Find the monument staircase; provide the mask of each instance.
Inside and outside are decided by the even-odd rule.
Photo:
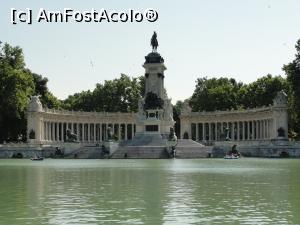
[[[176,158],[201,158],[210,157],[211,155],[212,150],[212,146],[206,146],[199,143],[190,139],[178,139],[178,143],[176,147]]]
[[[171,158],[167,147],[166,140],[161,137],[161,135],[137,135],[131,140],[121,142],[118,149],[111,155],[111,158],[156,158]],[[210,157],[212,150],[212,146],[205,146],[201,144],[190,139],[178,139],[178,143],[176,147],[176,158],[201,158]]]
[[[170,158],[170,156],[166,148],[166,140],[162,138],[163,137],[159,134],[149,134],[145,135],[137,135],[131,140],[124,141],[120,143],[119,148],[112,154],[110,158],[142,158],[146,159],[165,158]]]

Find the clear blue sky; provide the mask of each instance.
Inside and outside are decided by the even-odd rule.
[[[163,1],[159,0],[143,1],[139,0],[115,1],[86,0],[34,1],[1,0],[0,9],[0,40],[23,48],[27,67],[33,71],[49,78],[48,88],[56,96],[63,99],[69,95],[83,90],[94,89],[96,83],[101,83],[105,80],[116,78],[122,73],[135,77],[144,74],[143,64],[145,55],[150,52],[150,39],[154,29],[158,34],[159,46],[158,50],[164,58],[167,69],[165,76],[165,83],[168,94],[174,101],[182,100],[192,95],[196,79],[203,76],[212,77],[231,77],[246,83],[253,81],[260,77],[270,73],[274,75],[283,74],[281,67],[295,58],[295,42],[300,38],[300,1],[296,0],[227,0]],[[22,9],[30,8],[36,13],[41,7],[50,10],[62,10],[68,8],[81,11],[102,8],[125,11],[129,8],[140,10],[151,8],[158,10],[159,20],[154,23],[145,22],[141,23],[36,23],[32,25],[22,24],[14,25],[10,23],[10,8]]]

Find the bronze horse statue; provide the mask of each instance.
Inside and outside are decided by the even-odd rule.
[[[157,39],[157,35],[155,31],[154,32],[152,36],[151,41],[152,51],[155,52],[157,51],[158,43]]]

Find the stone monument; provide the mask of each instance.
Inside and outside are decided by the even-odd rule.
[[[166,69],[163,58],[157,51],[158,44],[156,31],[151,38],[152,51],[145,58],[145,63],[142,65],[145,69],[145,96],[139,100],[139,110],[137,114],[136,122],[136,135],[161,135],[163,139],[167,139],[171,128],[174,126],[173,113],[171,102],[171,99],[168,98],[166,91],[164,87],[164,72]]]

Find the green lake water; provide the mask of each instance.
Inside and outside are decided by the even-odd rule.
[[[43,161],[31,161],[27,159],[15,160],[0,160],[0,225],[23,225],[30,224],[34,225],[49,224],[57,225],[98,224],[177,224],[181,225],[190,224],[300,224],[300,159],[269,159],[243,158],[236,160],[215,159],[171,160],[61,160],[47,159]]]

